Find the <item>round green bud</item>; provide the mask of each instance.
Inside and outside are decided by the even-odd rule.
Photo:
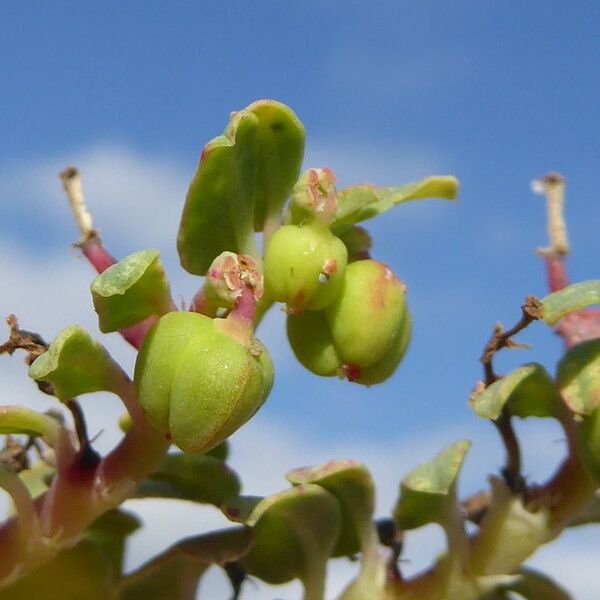
[[[289,315],[287,321],[287,331],[290,344],[299,362],[313,373],[323,376],[338,375],[364,385],[371,385],[385,381],[394,373],[405,353],[411,338],[412,327],[410,314],[405,298],[405,287],[384,264],[370,260],[348,264],[344,284],[339,296],[329,308],[319,311],[307,311],[301,314]]]
[[[406,311],[406,287],[394,274],[391,269],[382,263],[374,260],[361,260],[348,265],[341,291],[335,300],[325,311],[333,342],[345,364],[355,366],[364,369],[378,363],[386,356],[401,331]]]
[[[315,221],[302,225],[286,225],[277,230],[271,239],[265,255],[264,266],[265,285],[268,295],[276,301],[286,303],[290,313],[299,313],[307,309],[317,310],[325,307],[333,301],[339,292],[342,284],[347,262],[347,250],[342,241],[333,235],[326,224]]]
[[[339,356],[333,343],[326,318],[323,311],[307,311],[301,314],[287,316],[287,331],[288,339],[296,357],[301,364],[310,371],[321,376],[333,376],[339,374],[343,362]]]
[[[598,406],[588,415],[584,415],[577,428],[577,438],[579,454],[586,469],[595,482],[600,486],[600,406]]]
[[[212,319],[204,315],[182,311],[165,314],[150,330],[138,355],[134,378],[140,404],[149,422],[185,451],[203,453],[221,443],[249,419],[266,400],[273,384],[273,365],[266,349],[257,339],[246,345],[230,335],[224,325],[225,319]]]
[[[376,363],[368,367],[360,369],[360,373],[357,372],[355,382],[368,386],[383,382],[387,379],[394,373],[404,356],[410,342],[412,331],[412,320],[407,306],[406,306],[402,324],[395,339],[385,355]]]

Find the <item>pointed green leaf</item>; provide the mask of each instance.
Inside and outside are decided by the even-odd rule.
[[[154,598],[165,600],[193,600],[196,596],[196,591],[200,577],[213,564],[221,565],[238,559],[246,553],[252,542],[252,531],[244,526],[230,529],[214,532],[205,535],[187,538],[178,543],[133,573],[122,579],[117,588],[116,599],[121,600],[147,600]]]
[[[338,192],[338,212],[332,228],[334,232],[342,231],[347,227],[376,216],[388,210],[401,203],[413,200],[429,198],[456,199],[458,192],[458,180],[451,176],[431,176],[419,181],[395,187],[385,188],[367,184],[353,186]]]
[[[584,415],[591,414],[600,403],[600,339],[594,339],[579,344],[573,347],[563,356],[558,365],[557,374],[557,383],[565,402],[573,412]]]
[[[311,578],[312,571],[323,568],[335,545],[340,531],[341,512],[337,500],[322,487],[312,484],[300,485],[260,501],[254,508],[246,520],[246,524],[253,528],[255,541],[247,555],[243,558],[242,563],[248,572],[272,584],[282,583],[298,578],[304,581]],[[229,517],[231,505],[224,509],[224,513]],[[237,506],[243,506],[243,502],[239,502]],[[250,504],[255,503],[252,497]]]
[[[600,495],[595,495],[584,511],[574,518],[568,523],[568,527],[573,527],[590,524],[600,524]]]
[[[482,391],[471,394],[470,403],[477,416],[488,419],[497,419],[505,406],[512,415],[524,418],[532,416],[539,417],[551,417],[556,415],[560,409],[561,399],[552,378],[540,364],[531,363],[520,367],[495,382]]]
[[[59,422],[51,416],[40,413],[22,406],[0,406],[0,434],[22,434],[36,436],[42,436],[44,440],[52,447],[56,444],[61,427]]]
[[[159,258],[159,252],[155,250],[143,250],[128,256],[99,274],[90,286],[94,305],[99,317],[99,328],[104,333],[116,331],[132,326],[151,316],[160,316],[173,309],[169,284]]]
[[[121,381],[122,373],[120,369],[103,346],[91,338],[88,333],[79,326],[73,325],[61,331],[44,354],[40,355],[31,365],[29,371],[29,376],[33,379],[50,383],[53,387],[55,395],[63,402],[82,394],[100,391],[117,391]]]
[[[85,532],[85,539],[91,542],[106,558],[110,564],[113,572],[113,579],[120,577],[122,572],[126,538],[128,537],[140,527],[141,523],[139,519],[131,513],[123,510],[113,509],[106,512],[92,523]]]
[[[412,529],[431,523],[440,523],[448,504],[455,501],[455,491],[457,478],[470,445],[469,441],[460,441],[448,447],[438,454],[432,461],[419,466],[411,471],[401,484],[401,494],[394,510],[394,517],[398,527],[403,530]]]
[[[201,503],[207,503],[219,506],[227,499],[238,494],[240,490],[240,483],[236,473],[221,460],[212,456],[178,453],[176,454],[167,454],[154,472],[147,477],[140,485],[134,496],[138,498],[152,497],[173,498]]]
[[[594,304],[600,304],[600,280],[590,280],[570,285],[570,286],[546,296],[542,301],[542,318],[548,325],[553,326],[564,317],[568,314]]]
[[[375,499],[375,490],[373,481],[369,472],[364,465],[356,461],[350,460],[336,460],[322,465],[291,470],[286,474],[286,478],[294,485],[301,485],[311,483],[321,486],[332,494],[338,501],[340,505],[342,518],[342,526],[340,535],[332,556],[350,556],[362,549],[364,553],[372,541],[373,525],[372,521]]]
[[[294,113],[283,104],[270,100],[261,100],[234,114],[224,134],[210,141],[205,147],[188,192],[178,235],[178,249],[182,266],[192,274],[204,275],[215,257],[226,250],[240,254],[255,253],[254,231],[261,231],[266,219],[279,212],[299,175],[304,146],[304,128]]]
[[[108,560],[90,541],[84,540],[73,547],[63,550],[53,559],[28,575],[18,580],[14,584],[0,590],[0,600],[23,600],[27,599],[44,600],[64,600],[69,599],[106,600],[111,598],[112,584],[112,570]]]

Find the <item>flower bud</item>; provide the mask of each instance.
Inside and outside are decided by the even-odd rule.
[[[306,309],[317,310],[323,308],[332,302],[340,291],[347,262],[347,250],[342,241],[331,233],[327,224],[317,220],[303,225],[285,225],[275,232],[266,251],[264,265],[265,285],[268,291],[268,295],[277,301],[286,303],[290,312],[299,313]]]
[[[150,330],[139,353],[135,369],[135,382],[141,407],[151,424],[160,430],[184,451],[203,453],[218,445],[249,419],[266,400],[273,384],[273,366],[266,348],[255,339],[245,345],[238,336],[230,334],[227,319],[213,319],[201,314],[186,312],[172,312],[163,316]]]

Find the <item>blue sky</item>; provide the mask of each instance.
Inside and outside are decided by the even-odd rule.
[[[461,198],[454,204],[432,201],[401,207],[369,224],[376,241],[374,256],[390,264],[407,285],[416,328],[412,348],[394,379],[372,390],[311,376],[296,365],[286,344],[279,314],[274,313],[263,331],[279,366],[275,393],[244,435],[281,430],[300,439],[287,467],[310,460],[326,460],[331,449],[350,457],[370,456],[414,439],[432,439],[420,455],[398,456],[394,473],[380,472],[396,482],[418,459],[424,460],[451,441],[465,437],[480,440],[490,454],[467,465],[466,490],[483,485],[483,474],[496,468],[501,458],[491,427],[470,414],[465,399],[480,374],[478,356],[496,320],[512,324],[527,293],[545,295],[543,268],[533,249],[546,243],[543,200],[531,194],[529,181],[551,170],[561,171],[568,181],[567,215],[573,250],[569,264],[573,280],[597,277],[598,229],[597,174],[600,170],[600,122],[598,116],[600,45],[597,34],[600,4],[589,2],[351,2],[352,1],[259,2],[33,2],[0,3],[0,273],[3,277],[0,311],[20,314],[23,324],[50,337],[73,319],[95,327],[86,291],[92,273],[68,251],[76,236],[55,173],[70,162],[81,166],[90,206],[107,246],[121,257],[144,246],[160,248],[177,292],[189,298],[199,283],[178,269],[174,243],[179,212],[202,145],[225,128],[228,113],[267,96],[290,104],[307,128],[307,166],[331,166],[343,185],[370,181],[388,186],[435,173],[454,174],[461,180]],[[499,358],[500,371],[534,359],[552,368],[561,348],[552,334],[537,324],[522,337],[535,348]],[[534,448],[527,467],[532,474],[549,472],[540,455],[556,451],[555,438],[532,435],[539,427],[526,424],[527,437],[546,446]],[[0,372],[19,394],[31,395],[18,381],[15,366],[2,361]],[[115,405],[99,410],[91,398],[87,410],[100,423]],[[111,337],[106,343],[127,363],[132,355]],[[260,466],[250,480],[259,485],[269,466]]]

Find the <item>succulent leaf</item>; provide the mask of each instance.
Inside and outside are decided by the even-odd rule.
[[[523,418],[534,416],[539,417],[553,417],[558,415],[562,404],[562,400],[553,380],[544,368],[539,363],[530,363],[520,367],[493,383],[482,391],[472,393],[470,400],[471,407],[479,417],[496,420],[501,414],[504,407],[506,406],[510,414]]]
[[[215,257],[225,251],[247,254],[256,254],[253,232],[262,230],[266,220],[279,213],[299,174],[304,148],[304,128],[294,113],[283,104],[270,100],[261,100],[234,114],[224,134],[210,141],[205,147],[188,192],[178,235],[178,248],[182,266],[192,274],[204,275]]]
[[[100,391],[106,391],[117,392],[121,384],[123,375],[120,367],[116,364],[102,345],[92,339],[87,332],[78,326],[74,325],[63,329],[50,345],[47,351],[39,356],[31,365],[29,371],[29,376],[36,381],[44,381],[51,384],[55,395],[64,402],[79,395]]]
[[[401,495],[394,509],[394,516],[397,526],[401,529],[413,529],[434,522],[442,524],[449,503],[454,503],[457,478],[470,445],[469,441],[460,441],[451,445],[438,454],[432,461],[421,465],[412,470],[402,482],[401,487]]]
[[[159,252],[155,250],[143,250],[130,255],[103,271],[92,283],[91,290],[95,310],[98,314],[100,330],[105,333],[130,327],[151,316],[164,314],[173,309],[169,284],[159,258]]]
[[[542,301],[542,318],[548,325],[553,326],[564,317],[568,314],[594,304],[600,304],[600,280],[590,280],[570,285],[565,288],[546,296]]]
[[[582,416],[581,420],[577,425],[576,436],[579,455],[583,463],[589,474],[600,488],[600,406],[598,406],[591,412]]]
[[[557,381],[558,387],[565,402],[573,412],[580,414],[590,414],[600,403],[600,339],[593,339],[578,344],[567,351],[558,364],[557,373]]]
[[[428,198],[456,199],[458,191],[458,180],[451,176],[431,176],[419,181],[395,187],[379,187],[372,185],[357,185],[338,191],[338,213],[333,225],[333,231],[342,231],[347,227],[376,216],[392,208],[396,205],[407,201]]]
[[[253,530],[255,542],[242,562],[247,571],[272,584],[283,583],[299,577],[305,584],[315,576],[314,571],[321,571],[332,552],[339,535],[341,516],[339,504],[333,495],[320,486],[311,484],[297,486],[256,503],[256,499],[252,497],[249,506],[255,505],[245,521]],[[231,506],[224,510],[227,516]]]
[[[0,406],[0,434],[23,434],[35,436],[42,436],[45,441],[51,446],[55,445],[57,441],[60,429],[60,424],[54,417],[20,406]]]
[[[194,597],[201,576],[213,564],[221,565],[238,559],[245,554],[252,543],[252,532],[243,526],[214,532],[205,535],[187,538],[177,543],[166,551],[120,581],[116,590],[116,597],[120,600],[146,600],[152,598],[177,599]]]
[[[178,454],[167,454],[156,469],[140,485],[134,496],[138,498],[157,497],[178,499],[221,506],[226,499],[239,494],[240,488],[240,483],[236,474],[221,460],[212,456],[177,453]]]
[[[286,475],[286,479],[294,485],[304,485],[310,483],[318,485],[330,492],[338,501],[340,505],[342,520],[341,532],[332,556],[351,556],[360,550],[364,553],[372,551],[374,526],[372,522],[375,499],[375,492],[373,480],[369,472],[364,465],[356,461],[350,460],[337,460],[313,467],[308,467],[291,470]]]

